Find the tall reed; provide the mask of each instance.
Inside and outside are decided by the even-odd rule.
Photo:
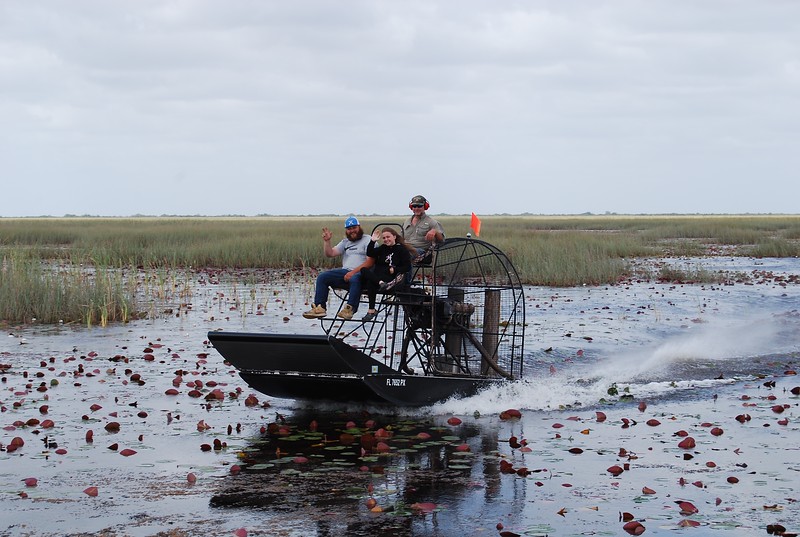
[[[323,268],[335,266],[339,260],[324,257],[320,235],[320,228],[329,227],[334,233],[334,243],[344,236],[343,216],[304,216],[300,217],[208,218],[192,217],[150,218],[46,218],[0,219],[0,247],[26,251],[45,260],[64,259],[73,265],[84,264],[117,268],[136,267],[147,269],[236,268]],[[750,255],[773,256],[796,255],[800,246],[800,216],[742,215],[676,216],[619,215],[527,216],[484,216],[481,237],[507,251],[525,283],[563,286],[614,282],[630,273],[629,260],[633,258],[685,255],[694,256],[712,253],[717,246],[724,245],[726,255]],[[470,216],[440,216],[449,237],[465,236],[470,230]],[[367,233],[378,223],[402,222],[405,216],[368,216],[360,218]]]
[[[125,280],[120,271],[101,268],[87,270],[77,266],[44,266],[40,260],[17,252],[3,257],[0,267],[0,319],[10,322],[72,323],[79,322],[89,325],[105,325],[110,322],[128,322],[136,312],[135,292]]]
[[[760,241],[748,251],[753,257],[798,257],[800,254],[800,245],[796,241],[792,241],[782,238]]]

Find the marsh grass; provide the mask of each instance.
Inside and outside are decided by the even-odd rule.
[[[325,261],[321,251],[320,228],[339,222],[315,217],[304,218],[267,218],[213,219],[209,218],[27,219],[0,220],[0,244],[8,247],[23,248],[45,259],[67,259],[74,264],[85,263],[101,266],[119,267],[132,266],[150,268],[202,267],[298,267],[320,265]]]
[[[146,276],[133,279],[139,287],[139,296],[165,297],[190,293],[189,271],[207,268],[230,269],[265,268],[299,270],[311,281],[316,270],[336,266],[339,260],[323,256],[320,229],[328,226],[334,233],[334,244],[344,236],[343,216],[311,216],[303,217],[204,218],[196,217],[146,218],[0,218],[0,250],[6,257],[4,272],[10,267],[13,277],[4,274],[0,319],[79,319],[90,324],[130,318],[137,295],[116,269],[137,269]],[[653,216],[590,215],[584,216],[484,216],[480,238],[498,246],[510,256],[524,284],[555,286],[610,284],[635,274],[631,259],[720,254],[780,257],[800,255],[800,216]],[[439,216],[449,237],[466,236],[470,231],[470,216]],[[74,267],[86,266],[98,269],[93,279],[82,270],[70,269],[57,275],[41,270],[32,259]],[[375,225],[403,221],[405,216],[370,216],[361,218],[365,232],[369,233]],[[698,281],[714,280],[714,274],[675,274],[675,279]]]
[[[707,284],[716,283],[722,283],[728,279],[725,275],[718,272],[709,271],[703,268],[694,267],[688,268],[681,268],[676,266],[666,265],[662,265],[658,271],[656,277],[657,281],[666,282],[695,283],[703,283]]]
[[[749,254],[754,257],[797,257],[800,253],[800,244],[795,240],[791,240],[783,238],[771,239],[763,240],[748,250]]]
[[[333,266],[337,261],[324,258],[319,232],[323,226],[334,230],[334,242],[343,237],[342,217],[306,217],[200,218],[54,218],[0,219],[0,245],[7,249],[22,250],[45,260],[63,260],[76,265],[82,263],[95,266],[161,268],[296,268]],[[588,266],[589,281],[595,281],[607,272],[602,261],[638,257],[656,257],[675,254],[700,255],[716,245],[743,247],[737,255],[796,255],[800,241],[800,216],[609,216],[484,216],[481,237],[507,251],[520,272],[531,275],[574,272],[580,264]],[[448,236],[465,236],[469,231],[469,216],[440,216]],[[378,223],[401,222],[404,217],[362,217],[364,230],[368,232]],[[532,264],[553,266],[545,271]],[[611,270],[618,270],[619,263],[610,263]]]
[[[128,322],[136,313],[136,298],[135,285],[126,280],[120,271],[101,268],[84,269],[78,266],[57,267],[43,264],[39,259],[17,254],[13,254],[4,257],[0,266],[0,319],[12,322],[38,322],[47,324],[80,322],[89,325],[105,325],[111,322]]]
[[[647,254],[651,252],[634,237],[624,235],[598,234],[591,235],[572,231],[555,233],[543,231],[530,232],[526,241],[512,235],[497,240],[494,244],[509,255],[523,282],[551,286],[595,285],[613,282],[629,275],[630,270],[624,258]]]

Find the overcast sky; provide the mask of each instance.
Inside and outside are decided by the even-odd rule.
[[[162,0],[0,0],[0,216],[54,215],[407,214],[408,199],[419,193],[429,198],[432,213],[799,213],[800,193],[800,2],[794,0],[378,1]]]

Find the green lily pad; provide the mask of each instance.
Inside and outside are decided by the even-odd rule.
[[[280,441],[290,441],[290,442],[303,440],[304,439],[302,435],[290,435],[292,436],[281,437],[277,439]]]
[[[289,468],[281,471],[282,476],[283,475],[299,475],[303,473],[299,470],[291,468]]]
[[[266,463],[259,463],[247,467],[252,470],[261,470],[275,467],[275,465],[274,464]]]

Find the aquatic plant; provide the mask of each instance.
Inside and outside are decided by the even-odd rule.
[[[0,318],[12,322],[70,323],[81,322],[90,326],[96,324],[104,326],[110,322],[128,322],[136,312],[135,294],[120,270],[66,265],[49,265],[18,252],[13,252],[3,258],[0,268]]]
[[[663,282],[711,283],[721,283],[726,279],[723,274],[707,270],[701,267],[688,267],[682,268],[669,265],[662,265],[659,270],[656,276],[657,280]]]
[[[782,238],[772,239],[761,240],[749,250],[751,256],[760,258],[767,257],[797,257],[800,253],[800,245],[796,241],[792,241]]]
[[[299,216],[295,217],[211,218],[42,218],[2,219],[0,242],[6,249],[22,249],[39,258],[114,267],[155,267],[300,268],[333,266],[336,261],[324,257],[319,234],[321,227],[330,227],[336,239],[343,224],[340,216]],[[667,255],[700,255],[725,245],[728,255],[752,255],[748,248],[762,248],[755,255],[797,255],[800,232],[800,217],[760,215],[729,216],[721,215],[625,216],[621,215],[551,216],[484,216],[481,237],[507,251],[526,282],[534,284],[570,285],[596,281],[610,283],[627,270],[625,260],[634,257],[657,257]],[[465,236],[470,230],[470,216],[440,216],[449,237]],[[377,223],[403,220],[403,216],[363,217],[363,227],[368,231]]]

